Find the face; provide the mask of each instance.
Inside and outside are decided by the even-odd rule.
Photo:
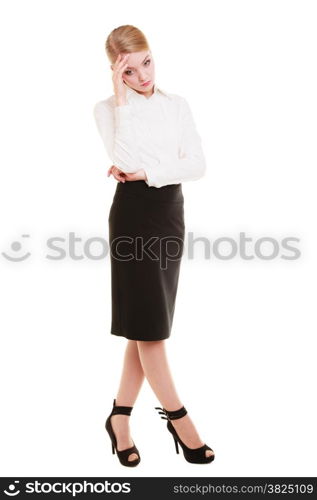
[[[149,50],[143,51],[131,53],[129,55],[127,63],[128,65],[122,74],[124,82],[131,88],[140,93],[148,96],[152,94],[155,76],[155,70],[153,58],[150,51]],[[141,85],[148,82],[149,81],[151,82],[147,85]]]

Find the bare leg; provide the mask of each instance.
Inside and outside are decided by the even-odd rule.
[[[138,350],[136,341],[128,340],[124,358],[124,363],[119,388],[117,393],[116,402],[116,406],[133,406],[136,400],[144,380],[144,374],[142,366],[140,362]],[[118,414],[111,416],[111,423],[117,439],[118,451],[129,448],[134,445],[130,436],[129,421],[129,416],[125,415]],[[131,453],[128,458],[130,461],[138,458],[137,453]]]
[[[170,370],[166,352],[165,340],[159,341],[137,341],[140,359],[144,374],[153,390],[164,408],[169,411],[173,411],[178,409],[183,405],[176,391]],[[205,444],[200,438],[190,417],[187,413],[183,418],[170,421],[182,440],[189,448],[197,448]],[[206,450],[206,456],[214,455],[211,450]]]

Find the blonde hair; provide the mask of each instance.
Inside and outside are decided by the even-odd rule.
[[[109,34],[105,43],[105,47],[106,53],[111,63],[114,64],[120,52],[121,53],[129,53],[150,50],[148,42],[145,36],[141,30],[132,25],[123,25],[116,28]]]

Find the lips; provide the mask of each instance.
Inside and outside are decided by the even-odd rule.
[[[142,86],[146,86],[150,84],[151,81],[147,81],[149,82],[145,82],[143,85],[142,83]]]

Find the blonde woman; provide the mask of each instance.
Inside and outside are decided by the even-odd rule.
[[[105,100],[97,102],[94,108],[94,118],[112,164],[107,173],[118,180],[108,219],[111,254],[111,277],[112,311],[111,334],[128,338],[120,383],[111,413],[106,421],[106,429],[110,436],[113,455],[116,451],[121,464],[127,466],[136,466],[141,460],[140,453],[130,436],[129,418],[145,376],[163,407],[155,407],[167,422],[167,428],[173,437],[177,454],[179,443],[187,461],[193,463],[210,463],[214,458],[214,451],[202,441],[187,411],[178,396],[167,359],[165,341],[171,333],[185,232],[182,182],[197,180],[203,176],[206,166],[201,144],[188,103],[183,97],[165,91],[155,83],[155,71],[154,60],[144,34],[135,26],[125,25],[112,30],[106,41],[106,52],[111,65],[114,94]]]

